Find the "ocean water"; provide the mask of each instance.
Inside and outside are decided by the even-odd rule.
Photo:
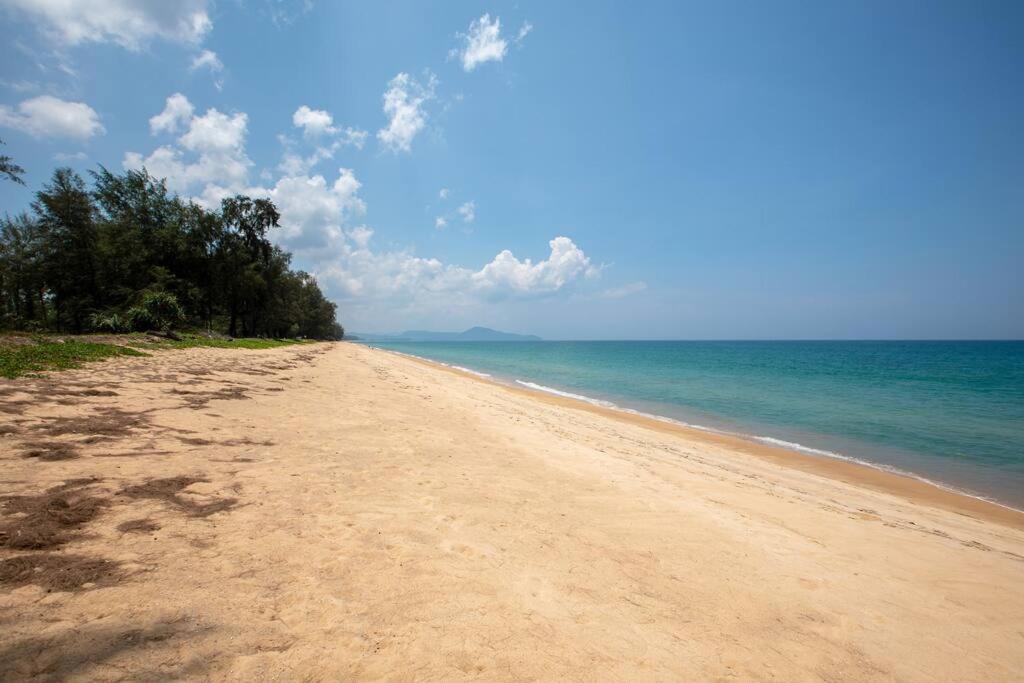
[[[438,361],[537,390],[571,395],[593,402],[641,412],[819,455],[851,459],[918,477],[1024,510],[1024,341],[846,341],[778,342],[615,341],[553,342],[489,342],[371,343],[377,346]]]

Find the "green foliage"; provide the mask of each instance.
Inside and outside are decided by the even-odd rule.
[[[211,211],[169,194],[165,184],[140,170],[117,175],[101,167],[92,176],[92,189],[70,169],[56,169],[50,182],[38,192],[31,213],[0,221],[0,329],[29,329],[79,332],[198,328],[244,337],[299,337],[335,340],[343,335],[334,304],[325,298],[312,275],[290,269],[291,255],[271,243],[269,236],[281,219],[272,201],[239,196],[225,199],[219,211]]]
[[[242,338],[238,339],[212,338],[193,335],[177,340],[161,342],[161,345],[177,348],[204,347],[246,349],[255,350],[276,348],[295,344],[308,343],[303,340],[293,339]]]
[[[38,234],[40,275],[45,286],[49,291],[49,300],[57,330],[84,331],[88,316],[102,306],[102,293],[97,265],[100,254],[99,239],[95,207],[82,179],[69,168],[59,168],[54,173],[50,184],[36,194],[36,201],[32,203]]]
[[[108,312],[103,314],[92,314],[89,319],[89,325],[92,330],[100,332],[119,333],[130,331],[130,324],[128,319],[120,315],[116,312]]]
[[[13,182],[24,185],[24,181],[21,176],[25,173],[23,168],[14,163],[11,157],[4,155],[0,155],[0,176],[4,177]],[[0,144],[4,144],[1,139]]]
[[[125,314],[129,330],[136,331],[158,330],[156,322],[150,315],[149,311],[140,306],[136,306],[127,310]]]
[[[172,294],[164,292],[148,292],[143,297],[141,304],[128,310],[127,316],[130,326],[137,331],[157,330],[166,332],[180,326],[184,321],[186,316],[176,297]]]
[[[115,356],[144,356],[148,354],[135,349],[116,345],[75,341],[56,342],[52,341],[44,341],[34,344],[0,345],[0,376],[11,379],[24,375],[50,370],[59,370],[79,367],[82,363],[100,360]]]

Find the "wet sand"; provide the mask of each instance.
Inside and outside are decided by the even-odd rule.
[[[148,677],[232,680],[355,679],[517,679],[1018,680],[1024,675],[1024,527],[1020,514],[896,476],[498,385],[446,368],[354,344],[324,344],[259,351],[196,349],[108,361],[39,379],[0,382],[0,679],[131,680]]]

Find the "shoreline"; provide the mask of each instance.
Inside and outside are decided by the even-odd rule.
[[[1024,510],[955,488],[914,474],[843,456],[819,455],[784,446],[764,443],[751,436],[690,425],[667,417],[649,414],[612,404],[600,405],[593,399],[556,394],[531,382],[515,380],[520,386],[497,379],[486,373],[403,352],[359,342],[350,342],[377,351],[383,351],[519,394],[550,403],[596,414],[672,434],[680,434],[692,440],[716,444],[784,466],[888,494],[978,519],[995,522],[1017,529],[1024,529]]]

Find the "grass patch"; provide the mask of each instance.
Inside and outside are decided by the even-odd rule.
[[[172,348],[208,347],[219,348],[264,349],[268,349],[297,344],[308,343],[306,340],[288,339],[242,338],[231,339],[203,337],[203,336],[186,335],[179,341],[170,340],[158,342],[158,346]]]
[[[180,340],[162,339],[138,333],[119,335],[91,335],[81,339],[63,337],[59,339],[42,336],[13,335],[7,338],[0,336],[0,377],[11,379],[41,372],[78,368],[84,363],[119,356],[148,356],[147,350],[176,349],[199,347],[238,349],[270,349],[292,345],[312,343],[308,340],[293,339],[239,338],[212,338],[192,333],[183,335]]]
[[[118,356],[146,356],[147,354],[136,349],[111,344],[75,341],[62,342],[42,341],[35,344],[0,345],[0,376],[10,379],[45,371],[77,368],[85,363]]]

